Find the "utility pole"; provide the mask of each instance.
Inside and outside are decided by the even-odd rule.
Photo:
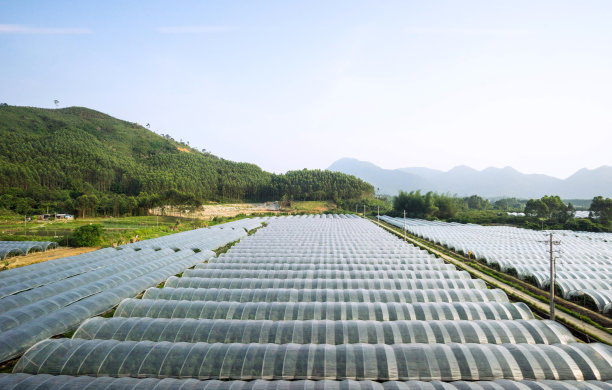
[[[380,226],[380,206],[378,206],[377,209],[377,217],[378,223]]]
[[[364,203],[363,208],[363,216],[365,219],[365,210],[366,206]]]
[[[540,241],[549,245],[550,276],[550,299],[549,297],[550,305],[550,314],[549,319],[554,321],[555,317],[555,306],[554,302],[555,280],[556,272],[555,265],[554,246],[562,244],[560,240],[555,241],[553,238],[553,234],[551,231],[548,235],[548,239],[544,241]]]
[[[407,241],[406,234],[406,212],[404,209],[403,213],[404,219],[403,231],[404,229],[404,237],[405,241]]]

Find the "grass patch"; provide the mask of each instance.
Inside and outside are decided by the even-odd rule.
[[[214,250],[215,254],[218,256],[223,253],[227,252],[233,245],[237,244],[240,240],[236,240]]]
[[[248,216],[244,214],[240,214],[234,217],[216,217],[209,221],[197,218],[166,216],[133,216],[112,218],[108,217],[84,218],[79,218],[75,220],[59,221],[31,221],[26,223],[14,214],[8,214],[4,219],[0,219],[0,240],[9,241],[54,241],[63,246],[68,246],[68,238],[74,230],[82,226],[93,224],[101,224],[104,230],[101,239],[101,246],[106,247],[120,245],[143,240],[160,237],[176,233],[220,224],[250,217],[273,215],[271,212]]]
[[[101,314],[100,317],[105,318],[113,318],[115,312],[117,308],[118,307],[115,307],[110,310],[106,312]],[[139,295],[142,296],[142,293]]]

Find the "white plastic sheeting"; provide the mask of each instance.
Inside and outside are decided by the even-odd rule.
[[[162,379],[153,378],[141,379],[126,377],[119,378],[107,377],[74,376],[41,374],[39,375],[21,374],[6,375],[0,374],[0,388],[7,390],[55,390],[59,389],[100,390],[280,390],[612,390],[612,384],[608,382],[596,381],[557,381],[553,380],[533,381],[526,380],[518,381],[501,380],[493,381],[456,381],[452,382],[430,381],[388,381],[384,382],[345,380],[340,381],[328,380],[313,381],[309,380],[263,380],[259,379],[251,381],[228,380],[207,380],[166,378]]]
[[[36,252],[45,251],[48,249],[52,249],[57,247],[59,245],[55,242],[47,241],[0,241],[0,260],[3,260],[10,256],[25,255],[31,252]]]
[[[165,287],[212,288],[241,289],[277,289],[281,288],[304,289],[340,289],[403,290],[426,289],[486,289],[486,284],[481,279],[266,279],[244,278],[232,278],[216,279],[193,277],[170,277],[166,282]]]
[[[491,344],[514,343],[543,344],[572,343],[577,341],[567,329],[555,322],[535,320],[463,321],[454,320],[414,321],[321,321],[219,320],[128,318],[119,317],[109,318],[95,317],[85,322],[75,333],[74,338],[89,339],[112,339],[120,341],[149,341],[225,343],[326,344],[336,345],[361,343],[374,344],[435,343],[468,343]]]
[[[65,375],[122,376],[130,373],[139,377],[155,377],[251,380],[255,379],[372,380],[384,381],[389,380],[451,381],[464,380],[612,380],[612,347],[602,344],[493,344],[346,344],[340,345],[314,344],[248,344],[140,342],[108,340],[50,339],[37,344],[16,364],[15,371],[29,374],[46,373]]]
[[[386,303],[390,302],[411,303],[434,302],[508,302],[508,298],[502,290],[496,289],[489,290],[465,289],[443,290],[439,289],[419,290],[383,290],[349,289],[340,290],[336,289],[206,289],[184,288],[166,288],[162,289],[150,288],[145,293],[142,299],[175,300],[204,301],[262,302],[373,302]]]
[[[147,288],[155,286],[168,278],[215,256],[211,250],[248,236],[246,231],[261,226],[262,219],[245,219],[209,228],[189,231],[127,245],[117,249],[109,248],[3,272],[0,272],[0,361],[8,360],[19,355],[36,342],[74,329],[87,318],[104,313],[120,303],[123,299],[135,296]]]
[[[470,254],[474,257],[504,272],[511,274],[545,289],[550,288],[549,247],[542,242],[548,239],[548,232],[539,231],[503,226],[485,226],[413,219],[406,219],[406,229],[412,234],[466,255]],[[554,231],[554,238],[561,241],[561,246],[555,246],[556,254],[556,278],[557,290],[564,298],[586,303],[593,309],[610,314],[605,309],[607,305],[612,306],[612,296],[605,291],[612,290],[612,234],[568,231]],[[403,229],[405,219],[384,216],[380,219]]]
[[[483,282],[451,268],[432,256],[404,242],[367,221],[353,216],[305,216],[268,219],[268,227],[240,240],[228,252],[178,276],[168,278],[164,288],[149,288],[142,299],[124,299],[112,318],[94,318],[84,322],[71,339],[46,340],[31,348],[17,364],[14,375],[0,377],[0,385],[10,388],[29,385],[43,389],[46,384],[76,388],[137,388],[247,390],[404,390],[415,389],[440,390],[529,390],[607,389],[612,378],[612,349],[601,344],[579,344],[559,323],[535,320],[525,304],[508,302],[504,292],[487,289]]]

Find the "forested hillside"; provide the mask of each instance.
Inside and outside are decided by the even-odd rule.
[[[284,198],[298,200],[337,200],[373,197],[374,191],[371,185],[353,176],[334,172],[314,170],[291,171],[281,175],[266,172],[254,164],[233,162],[194,149],[167,136],[160,136],[135,123],[119,120],[87,108],[73,107],[55,110],[2,105],[0,111],[0,207],[10,209],[22,214],[40,213],[47,210],[111,215],[142,214],[149,208],[167,205],[198,205],[206,201],[264,201]]]

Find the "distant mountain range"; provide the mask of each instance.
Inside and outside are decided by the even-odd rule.
[[[490,198],[510,197],[527,198],[535,198],[547,195],[558,195],[565,199],[589,199],[599,195],[607,197],[612,196],[612,166],[604,166],[594,169],[581,169],[565,180],[542,174],[524,174],[510,167],[500,168],[489,167],[481,171],[465,166],[458,166],[446,172],[438,170],[420,167],[403,168],[390,170],[381,168],[372,163],[349,158],[343,158],[330,165],[329,170],[354,175],[372,184],[382,194],[396,195],[400,190],[409,191],[416,190],[449,193],[464,196],[475,194]]]

